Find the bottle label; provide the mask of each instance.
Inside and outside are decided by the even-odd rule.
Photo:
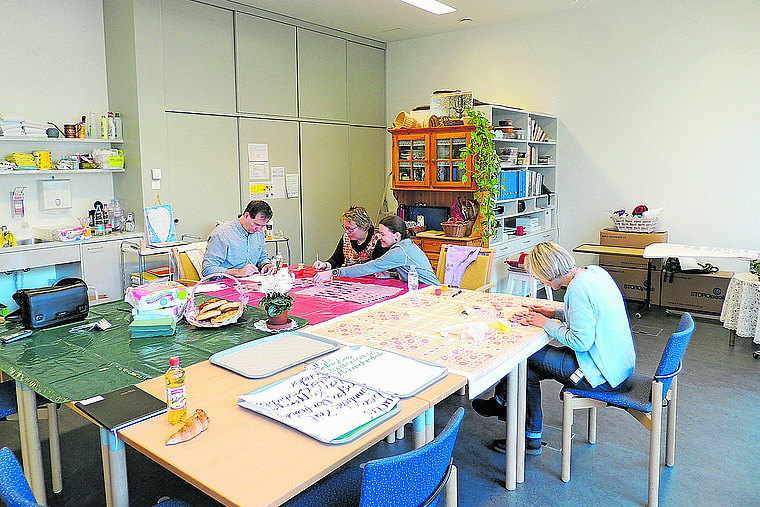
[[[186,406],[186,386],[182,385],[183,386],[171,387],[167,387],[167,404],[169,410],[183,410]]]

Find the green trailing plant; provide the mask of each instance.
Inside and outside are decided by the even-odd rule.
[[[460,152],[464,157],[471,156],[473,165],[472,175],[468,175],[464,169],[461,183],[466,184],[469,177],[473,177],[477,190],[477,197],[480,207],[480,222],[475,224],[476,230],[480,230],[483,237],[489,239],[496,237],[498,225],[494,211],[499,194],[499,181],[500,165],[498,156],[495,149],[493,132],[488,118],[481,112],[470,108],[464,111],[469,119],[469,124],[475,126],[475,130],[471,132],[469,144]],[[467,162],[460,162],[460,168],[465,169]]]
[[[760,260],[752,260],[754,261],[750,261],[749,272],[759,276],[760,278]]]

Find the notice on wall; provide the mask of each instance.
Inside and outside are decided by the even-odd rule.
[[[248,143],[248,162],[269,162],[268,151],[268,145],[264,144]]]
[[[285,172],[284,167],[271,167],[272,178],[271,182],[272,186],[272,198],[286,198],[285,189]]]
[[[250,191],[250,200],[261,200],[268,199],[272,197],[272,183],[249,183]]]
[[[287,197],[291,198],[299,196],[299,178],[297,173],[293,174],[286,174],[286,185]]]
[[[269,180],[269,162],[265,161],[259,161],[257,162],[249,162],[249,180]]]

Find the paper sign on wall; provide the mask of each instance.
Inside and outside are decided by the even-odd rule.
[[[285,198],[285,172],[284,167],[271,167],[272,179],[272,198]]]
[[[263,162],[249,162],[249,179],[254,180],[269,180],[269,163],[265,161]]]
[[[272,183],[250,183],[250,200],[260,200],[267,199],[272,197]]]
[[[262,144],[248,143],[248,162],[265,162],[269,160],[268,155],[268,144]]]
[[[298,191],[299,185],[298,173],[294,174],[286,174],[286,184],[287,196],[290,198],[294,197],[298,197],[299,193]]]

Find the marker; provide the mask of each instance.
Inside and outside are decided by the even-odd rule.
[[[451,296],[452,298],[455,297],[461,293],[462,293],[462,290],[459,290]]]

